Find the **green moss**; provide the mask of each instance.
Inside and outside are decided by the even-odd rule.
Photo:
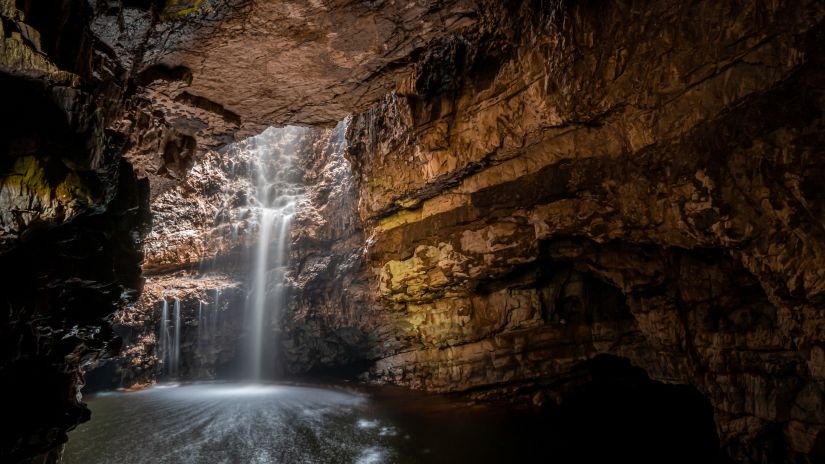
[[[378,226],[379,230],[386,231],[403,225],[409,223],[420,221],[422,217],[421,209],[417,210],[401,210],[380,220]]]
[[[45,170],[37,158],[31,156],[28,156],[17,159],[9,176],[4,180],[4,184],[17,190],[30,192],[35,195],[48,202],[51,197],[51,188],[48,181]]]
[[[44,165],[38,158],[31,156],[26,156],[17,159],[11,170],[2,180],[4,186],[25,194],[38,197],[43,204],[48,204],[54,199],[61,203],[66,204],[75,200],[79,200],[88,204],[93,202],[92,190],[74,171],[68,171],[62,179],[55,184],[50,181]]]
[[[80,200],[88,204],[93,203],[93,198],[88,185],[82,181],[80,177],[75,172],[69,172],[65,178],[55,187],[54,191],[57,199],[62,203],[66,203],[75,200]]]
[[[165,18],[176,18],[203,11],[205,8],[206,0],[167,0],[164,8],[162,14]]]

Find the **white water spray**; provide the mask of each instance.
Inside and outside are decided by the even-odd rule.
[[[178,375],[180,360],[180,347],[181,325],[181,312],[180,301],[176,296],[174,306],[175,328],[175,332],[174,336],[172,361],[170,367],[170,374],[174,376]]]
[[[294,181],[291,169],[298,140],[306,129],[296,127],[271,128],[254,139],[253,149],[256,156],[257,185],[254,194],[260,205],[258,239],[252,266],[252,288],[247,323],[249,338],[249,375],[252,380],[259,380],[264,377],[264,353],[267,342],[273,342],[272,320],[278,317],[282,309],[285,272],[288,259],[288,239],[291,221],[302,194],[301,186]]]
[[[161,313],[161,321],[157,346],[157,357],[162,366],[163,373],[171,377],[177,376],[179,371],[180,358],[181,346],[180,348],[181,328],[181,310],[179,298],[175,298],[174,311],[174,332],[170,334],[172,329],[169,311],[169,302],[164,297]]]
[[[169,340],[169,329],[168,325],[169,321],[168,308],[168,302],[164,297],[161,316],[161,322],[157,347],[158,352],[157,355],[158,360],[162,363],[164,369],[167,369]]]
[[[211,313],[211,316],[209,316],[209,334],[210,344],[209,348],[210,352],[214,352],[217,348],[216,345],[218,322],[219,317],[220,301],[220,289],[215,289],[215,297],[214,302]]]

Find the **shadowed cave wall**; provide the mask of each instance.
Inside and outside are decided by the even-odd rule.
[[[280,341],[276,363],[285,374],[319,373],[353,366],[362,380],[545,407],[577,403],[569,387],[572,373],[601,354],[624,358],[654,381],[686,386],[709,402],[719,442],[729,457],[746,462],[815,462],[825,456],[822,191],[823,7],[820,2],[578,1],[550,2],[413,2],[404,10],[387,3],[288,2],[293,15],[271,2],[208,1],[190,11],[170,2],[0,2],[3,112],[0,200],[0,263],[14,274],[3,281],[2,383],[6,396],[18,399],[11,413],[19,432],[2,436],[2,456],[17,460],[59,449],[66,430],[88,415],[77,396],[84,369],[119,351],[111,323],[128,342],[119,359],[138,362],[125,383],[150,382],[156,375],[148,333],[155,329],[159,289],[175,288],[188,302],[183,311],[192,319],[198,301],[213,302],[213,288],[239,288],[233,264],[249,243],[228,238],[239,221],[222,202],[233,188],[226,175],[238,155],[221,147],[273,125],[310,124],[300,169],[311,199],[292,230],[289,310],[271,327]],[[229,333],[210,359],[191,359],[192,376],[211,376],[233,356]],[[223,262],[228,273],[205,288],[190,285],[186,272]],[[140,301],[142,254],[148,289]],[[329,128],[351,114],[344,134]]]

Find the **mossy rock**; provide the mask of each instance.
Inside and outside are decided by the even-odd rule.
[[[206,10],[208,3],[206,0],[167,0],[161,16],[169,19],[182,17],[190,14],[197,13]]]
[[[51,179],[43,162],[34,156],[25,156],[17,159],[11,170],[2,181],[5,186],[22,193],[26,192],[39,198],[42,204],[48,204],[55,200],[64,205],[74,201],[80,201],[86,204],[90,204],[94,201],[92,190],[81,178],[76,172],[69,171],[58,181]]]

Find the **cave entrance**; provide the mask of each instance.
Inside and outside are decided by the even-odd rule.
[[[643,369],[633,366],[627,359],[608,355],[600,355],[577,366],[574,373],[577,380],[552,417],[549,433],[552,455],[568,457],[576,462],[605,462],[714,463],[729,462],[720,448],[715,426],[712,407],[708,399],[692,386],[667,384],[652,380]]]

